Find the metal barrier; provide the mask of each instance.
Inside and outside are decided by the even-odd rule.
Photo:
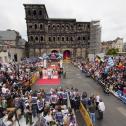
[[[86,126],[93,126],[92,122],[89,115],[87,111],[83,105],[84,104],[80,103],[80,111],[84,120],[85,120]]]

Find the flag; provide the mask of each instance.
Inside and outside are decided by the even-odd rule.
[[[98,56],[96,56],[95,61],[96,62],[100,63],[101,62],[101,58]]]
[[[104,73],[108,73],[109,69],[110,68],[114,66],[114,62],[112,58],[113,57],[109,57],[107,61],[106,68],[105,66]]]
[[[109,70],[110,67],[106,66],[104,70],[104,73],[107,74]]]
[[[112,67],[114,66],[114,62],[112,58],[113,57],[109,57],[107,62],[107,66]]]

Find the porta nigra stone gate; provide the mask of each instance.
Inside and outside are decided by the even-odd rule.
[[[74,58],[81,57],[85,58],[87,54],[91,52],[98,51],[99,47],[101,32],[100,33],[101,30],[99,21],[83,22],[77,22],[76,19],[53,18],[49,18],[46,9],[45,5],[41,4],[24,4],[26,17],[27,30],[28,42],[26,46],[27,55],[30,56],[42,56],[43,53],[59,52],[63,54],[63,59],[70,58]]]

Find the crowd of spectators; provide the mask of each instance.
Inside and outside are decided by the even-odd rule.
[[[103,114],[105,110],[105,105],[102,99],[99,94],[89,96],[89,98],[86,92],[83,92],[81,97],[81,101],[84,106],[88,112],[92,121],[93,125],[94,126],[96,125],[96,117],[97,119],[98,120],[102,120],[103,118]]]
[[[4,64],[0,64],[0,126],[14,126],[16,122],[19,126],[20,126],[20,119],[25,116],[26,124],[27,125],[31,125],[40,126],[38,125],[47,126],[76,126],[76,120],[72,110],[70,106],[68,108],[67,103],[68,97],[67,93],[69,92],[64,89],[60,88],[54,89],[50,89],[50,91],[49,92],[45,92],[45,91],[41,89],[38,91],[32,90],[30,85],[31,81],[31,75],[35,72],[37,72],[40,64],[39,62],[27,63],[23,63],[23,62],[19,64],[15,63]],[[34,118],[37,118],[38,122],[34,122]],[[26,85],[27,81],[29,83]]]
[[[13,63],[0,63],[0,119],[2,119],[4,115],[10,111],[15,110],[13,109],[8,109],[11,108],[18,108],[19,104],[18,100],[20,99],[20,107],[22,114],[23,112],[23,103],[21,98],[26,96],[27,95],[26,92],[31,90],[30,82],[31,80],[31,76],[34,71],[36,71],[36,67],[35,63],[32,63],[28,64],[21,62],[23,63],[17,63],[11,62]],[[11,120],[12,118],[12,114],[8,114],[8,120]],[[8,121],[4,121],[7,122],[8,124]]]
[[[75,112],[79,110],[79,109],[81,102],[89,114],[92,122],[93,124],[93,126],[97,125],[96,124],[96,117],[98,120],[102,120],[103,118],[103,114],[105,110],[105,105],[102,99],[99,94],[95,94],[95,95],[93,94],[89,96],[88,96],[87,92],[83,91],[85,92],[80,93],[78,89],[76,88],[72,88],[69,90],[69,94],[71,105],[71,106],[75,111]]]
[[[1,102],[1,118],[5,126],[13,126],[17,120],[20,126],[19,120],[21,115],[25,116],[26,121],[26,125],[31,124],[29,125],[41,126],[39,125],[46,126],[76,126],[76,119],[74,114],[70,106],[68,107],[67,103],[68,97],[68,91],[65,90],[61,88],[57,89],[50,89],[50,91],[48,92],[43,91],[45,90],[34,91],[30,90],[30,91],[27,90],[23,95],[22,91],[17,94],[11,99],[12,101],[12,106],[10,107],[14,108],[13,111],[7,113],[8,107],[3,105],[6,102],[5,99],[2,99]],[[39,118],[36,120],[38,120],[37,122],[33,122],[33,118],[37,118],[35,117]],[[15,115],[16,113],[16,117]]]
[[[72,89],[64,89],[62,88],[52,89],[51,88],[49,92],[45,92],[45,91],[41,89],[38,91],[32,90],[31,87],[30,83],[31,79],[31,75],[36,71],[39,63],[38,62],[30,63],[23,63],[23,62],[19,64],[15,63],[4,64],[0,64],[0,122],[2,126],[13,126],[16,121],[17,121],[20,126],[20,117],[21,119],[24,115],[26,120],[26,125],[30,124],[31,125],[39,126],[39,124],[43,125],[44,126],[76,126],[76,119],[74,114],[72,110],[72,108],[76,111],[80,110],[79,109],[80,103],[81,100],[84,105],[89,111],[92,120],[95,124],[95,110],[98,109],[99,111],[99,119],[103,119],[103,112],[105,108],[103,107],[101,110],[99,102],[102,102],[101,106],[103,106],[104,106],[102,101],[102,99],[92,96],[88,99],[86,93],[81,94],[78,89],[70,88]],[[103,75],[104,67],[105,63],[99,64],[101,63],[96,63],[94,64],[90,62],[88,64],[79,62],[74,65],[78,64],[77,65],[81,70],[83,72],[89,73],[91,77],[92,75],[96,80],[100,80],[102,78],[105,82],[107,78],[108,79],[113,78],[118,74],[114,74],[112,68],[108,71],[107,75]],[[119,74],[118,79],[116,78],[117,80],[122,77],[122,69],[120,70],[116,69]],[[68,100],[68,96],[69,96],[71,105],[71,107],[67,105]],[[39,120],[35,123],[33,119],[33,118],[37,118]],[[26,82],[28,82],[28,85],[26,85]],[[124,79],[123,82],[125,82]],[[114,85],[113,88],[114,90]]]
[[[109,93],[109,91],[116,92],[120,92],[120,95],[125,96],[126,94],[126,57],[123,56],[113,57],[112,58],[114,65],[112,66],[108,66],[108,61],[110,57],[109,56],[107,57],[103,57],[105,58],[101,60],[100,57],[97,56],[95,59],[96,60],[84,62],[76,61],[74,61],[73,64],[78,67],[79,67],[79,69],[83,72],[84,72],[87,77],[91,77],[98,82],[98,83],[102,85],[103,89],[106,92],[104,93]]]
[[[69,97],[68,93],[69,91],[67,88],[66,90],[60,87],[56,89],[52,89],[52,87],[49,92],[45,95],[46,97],[44,98],[45,102],[44,107],[41,114],[39,118],[40,118],[35,125],[35,126],[39,126],[39,124],[43,124],[43,126],[77,126],[76,119],[76,118],[72,110],[71,106],[68,105],[68,95]]]

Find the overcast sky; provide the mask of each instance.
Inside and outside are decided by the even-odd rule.
[[[48,14],[49,18],[76,18],[77,21],[84,21],[99,20],[101,21],[102,33],[102,41],[111,40],[115,39],[116,37],[120,37],[124,38],[124,41],[126,41],[126,0],[1,0],[0,3],[0,30],[13,29],[19,31],[23,38],[27,38],[26,26],[25,17],[25,11],[23,5],[23,3],[36,3],[45,4]]]

